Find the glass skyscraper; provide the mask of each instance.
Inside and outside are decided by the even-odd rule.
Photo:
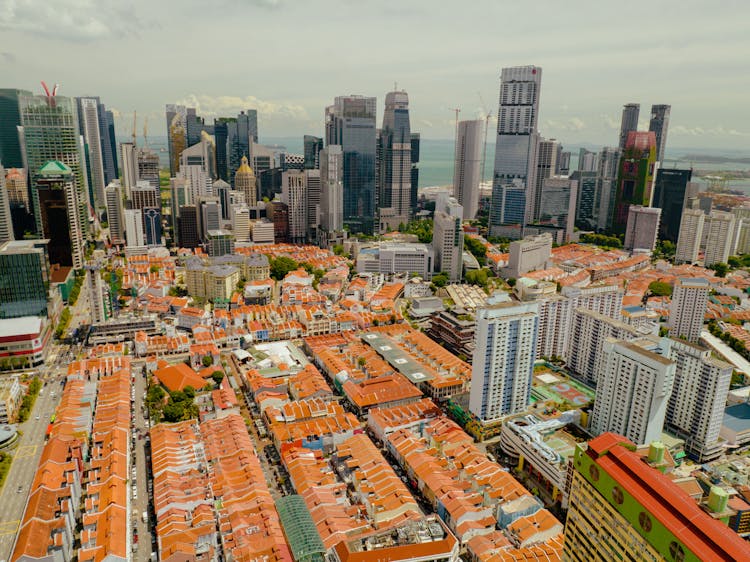
[[[491,229],[495,226],[517,224],[524,225],[531,220],[533,210],[536,167],[536,155],[538,140],[537,121],[542,69],[534,66],[502,68],[499,102],[498,119],[490,223]]]
[[[373,234],[375,222],[376,168],[376,98],[361,96],[340,96],[335,99],[334,105],[326,107],[326,145],[341,145],[343,154],[343,215],[344,225],[353,233]]]
[[[410,216],[411,182],[411,135],[407,93],[403,91],[394,91],[386,94],[385,109],[383,116],[383,125],[379,135],[380,167],[378,178],[380,225],[382,231],[388,226],[396,230],[400,224],[408,222]]]
[[[14,318],[26,316],[47,316],[47,298],[49,267],[49,263],[47,255],[47,240],[10,241],[0,246],[0,318]]]
[[[676,244],[678,238],[681,219],[689,183],[692,177],[692,169],[673,169],[659,168],[656,173],[652,206],[662,209],[661,220],[659,227],[659,238],[663,240],[669,240]]]
[[[21,123],[19,100],[20,96],[32,96],[31,92],[25,90],[9,89],[0,89],[0,162],[6,169],[13,168],[21,168],[24,166],[21,147],[17,128]]]

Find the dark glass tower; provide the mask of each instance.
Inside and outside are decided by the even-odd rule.
[[[649,130],[655,133],[656,139],[656,158],[658,162],[662,161],[664,157],[671,107],[670,105],[652,105]]]
[[[343,153],[343,215],[344,225],[353,233],[373,234],[375,224],[376,172],[376,98],[360,96],[342,96],[336,98],[334,104],[326,109],[326,145],[341,145]]]
[[[323,139],[312,135],[304,135],[303,139],[304,149],[304,169],[319,169],[319,153],[323,148]]]
[[[21,168],[24,166],[21,145],[17,128],[21,123],[21,118],[19,104],[19,100],[20,96],[32,96],[31,92],[25,90],[9,89],[0,89],[0,162],[6,169],[11,168]]]
[[[686,197],[687,188],[692,176],[692,169],[663,169],[659,168],[656,174],[652,206],[662,209],[661,220],[659,227],[659,238],[676,243],[678,239],[680,223]]]
[[[393,91],[386,95],[383,125],[379,135],[379,156],[378,191],[379,200],[378,209],[381,215],[381,228],[388,226],[394,229],[398,228],[399,224],[408,222],[410,214],[411,192],[411,135],[408,102],[408,94],[404,91]]]

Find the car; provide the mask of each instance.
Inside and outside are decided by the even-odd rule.
[[[41,419],[40,418],[40,415],[36,415],[35,418],[37,420]]]
[[[17,491],[17,493],[22,493],[23,489],[23,486],[18,486]]]
[[[137,490],[135,487],[133,490],[133,495],[132,493],[133,500],[137,500],[138,494],[137,495]]]

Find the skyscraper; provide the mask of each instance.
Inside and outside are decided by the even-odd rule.
[[[241,163],[234,176],[234,183],[235,189],[243,193],[245,197],[245,201],[248,206],[253,208],[257,203],[257,195],[256,178],[252,169],[248,164],[248,158],[244,155],[241,159]]]
[[[124,212],[127,244],[128,248],[143,248],[146,244],[143,220],[143,211],[139,209],[126,209]]]
[[[195,204],[181,206],[179,212],[179,217],[177,221],[179,247],[194,249],[200,244],[199,235],[198,212]]]
[[[669,317],[669,335],[674,338],[683,338],[692,343],[697,343],[700,337],[708,302],[708,297],[710,286],[708,280],[701,278],[678,278],[674,285]]]
[[[662,345],[668,349],[666,356],[676,364],[674,387],[668,404],[665,427],[670,432],[685,440],[685,449],[689,456],[698,462],[702,463],[717,459],[724,451],[719,435],[723,420],[725,407],[733,369],[731,365],[712,357],[710,350],[680,340],[671,339],[663,341]]]
[[[382,128],[379,135],[379,141],[381,153],[380,170],[378,177],[380,225],[381,232],[388,228],[397,229],[400,223],[406,224],[410,217],[411,175],[411,135],[407,93],[403,91],[394,91],[386,94]]]
[[[597,200],[597,171],[583,171],[577,170],[570,175],[570,179],[577,182],[577,189],[575,219],[575,225],[584,230],[591,230],[597,228],[598,209],[596,208]]]
[[[535,221],[539,221],[541,217],[542,195],[542,191],[545,180],[556,174],[556,170],[558,166],[558,157],[562,147],[555,139],[547,139],[539,138],[536,157],[536,165],[534,195],[534,207],[530,222]]]
[[[554,176],[545,178],[540,186],[539,214],[537,218],[538,223],[551,225],[564,229],[564,240],[567,244],[574,232],[575,212],[578,193],[578,181],[565,176]]]
[[[143,209],[143,214],[144,230],[146,245],[151,246],[158,246],[162,245],[162,235],[161,212],[160,208],[155,208],[151,207]]]
[[[286,204],[288,209],[289,241],[293,243],[305,243],[307,232],[307,210],[305,172],[297,170],[289,170],[282,173],[282,190],[281,199],[282,203]]]
[[[319,169],[319,153],[323,148],[324,144],[322,138],[310,135],[304,135],[303,139],[304,153],[304,169]]]
[[[159,191],[160,187],[159,172],[160,167],[158,154],[152,150],[146,147],[139,147],[136,152],[137,177],[138,181],[147,181],[155,191]]]
[[[89,201],[97,209],[106,208],[104,189],[106,185],[105,180],[103,150],[101,139],[102,126],[99,120],[99,99],[95,97],[76,97],[78,115],[79,131],[83,138],[86,150],[88,179],[90,191]]]
[[[326,244],[331,234],[343,232],[343,153],[339,145],[329,145],[320,152],[321,192],[320,215],[320,228],[325,234]]]
[[[656,137],[656,158],[657,162],[661,162],[665,155],[665,150],[671,106],[669,105],[652,105],[649,127],[649,131],[654,132]]]
[[[15,239],[11,212],[9,192],[7,186],[5,170],[0,162],[0,243],[11,241]]]
[[[49,161],[34,174],[34,184],[32,189],[35,198],[41,238],[49,240],[48,253],[50,263],[79,269],[83,267],[84,259],[84,240],[79,211],[81,206],[79,197],[81,193],[77,180],[70,167],[60,161]]]
[[[685,208],[682,213],[678,238],[676,246],[675,257],[675,263],[692,263],[697,262],[698,258],[706,214],[700,209]]]
[[[22,240],[26,232],[34,232],[36,228],[33,214],[29,199],[29,191],[27,183],[27,176],[25,168],[13,168],[5,171],[5,185],[8,192],[8,196],[15,239]]]
[[[524,225],[530,221],[533,214],[536,167],[536,153],[538,141],[537,122],[542,73],[542,68],[533,66],[502,68],[499,102],[490,227],[511,224]]]
[[[418,210],[418,197],[419,175],[419,167],[420,153],[421,137],[419,133],[412,132],[411,135],[411,187],[410,206],[411,218],[414,218]]]
[[[629,132],[620,161],[612,220],[611,225],[611,230],[618,234],[624,233],[627,225],[628,209],[630,205],[650,206],[656,160],[656,144],[654,132],[635,132]]]
[[[160,195],[158,191],[153,189],[146,181],[139,181],[130,191],[130,199],[132,203],[132,208],[136,209],[155,208],[160,207]]]
[[[26,90],[12,89],[0,89],[0,163],[7,168],[24,168],[24,161],[17,127],[21,125],[20,104],[20,98],[23,96],[32,96],[31,92]]]
[[[463,259],[464,237],[462,226],[463,208],[454,197],[444,197],[438,199],[434,216],[434,231],[432,243],[435,251],[435,271],[447,273],[450,283],[457,283],[461,281],[463,270]]]
[[[709,267],[716,263],[726,263],[734,245],[735,227],[735,216],[730,213],[719,211],[711,211],[705,220],[704,225],[705,248],[704,259],[704,266]]]
[[[629,560],[635,562],[670,561],[696,562],[704,560],[750,560],[750,548],[744,540],[711,515],[710,511],[719,511],[726,506],[726,493],[720,488],[712,488],[709,497],[707,514],[672,478],[662,473],[666,470],[665,449],[663,443],[653,443],[646,452],[636,451],[633,443],[618,434],[606,433],[588,442],[577,444],[570,468],[572,478],[562,557],[565,562],[608,562],[614,560]]]
[[[376,164],[376,98],[353,95],[336,97],[333,105],[326,108],[326,145],[340,145],[343,153],[343,221],[352,233],[362,233],[372,235],[374,231],[376,210],[375,206],[376,186],[375,170]]]
[[[214,142],[212,138],[203,131],[199,140],[184,150],[180,153],[179,163],[180,169],[188,165],[199,165],[210,178],[217,178],[216,169]]]
[[[247,156],[250,160],[253,156],[252,144],[258,142],[257,115],[257,110],[242,111],[233,119],[226,120],[227,131],[226,148],[226,153],[227,165],[230,171],[233,171],[240,167],[242,157]],[[230,174],[230,178],[232,181],[234,176]]]
[[[106,109],[105,104],[99,104],[99,117],[101,136],[101,143],[103,156],[104,166],[105,183],[108,184],[112,181],[119,178],[119,170],[117,156],[117,146],[113,112]]]
[[[534,303],[488,302],[487,306],[476,310],[476,346],[473,357],[469,410],[479,419],[485,421],[495,420],[505,415],[520,412],[528,407],[538,331],[538,305]]]
[[[630,103],[623,106],[619,142],[618,148],[622,151],[625,149],[629,133],[634,132],[638,130],[638,123],[640,108],[640,104],[636,103]]]
[[[314,241],[317,237],[317,231],[320,225],[320,215],[322,184],[320,169],[310,169],[304,171],[306,190],[307,222],[307,236],[309,241]]]
[[[611,226],[614,212],[616,193],[616,184],[621,151],[616,148],[604,147],[598,155],[597,181],[596,190],[595,209],[597,213],[597,228],[601,230],[609,230]]]
[[[597,171],[598,167],[598,153],[590,151],[582,147],[579,152],[578,163],[578,171],[583,172],[593,172]]]
[[[482,156],[482,136],[484,124],[484,120],[468,120],[458,122],[457,136],[455,143],[455,151],[453,185],[453,195],[463,207],[463,218],[469,220],[475,218],[479,207],[480,172]]]
[[[7,242],[0,245],[0,318],[14,318],[26,316],[46,316],[48,300],[47,289],[49,281],[49,271],[50,267],[47,255],[47,240],[25,240]]]
[[[627,342],[610,339],[605,342],[602,369],[597,379],[596,395],[589,428],[596,435],[607,432],[614,432],[624,435],[637,444],[646,444],[660,439],[668,403],[673,388],[675,364],[663,356],[657,342],[644,338]]]
[[[631,205],[628,210],[628,215],[623,247],[627,250],[644,250],[653,251],[656,244],[661,214],[661,208],[644,207],[640,205]]]
[[[679,235],[681,217],[687,198],[694,195],[689,188],[696,184],[690,184],[692,169],[674,169],[658,168],[654,185],[653,207],[662,208],[662,220],[660,224],[659,235],[660,239],[676,243]]]
[[[187,140],[187,107],[174,104],[166,104],[166,123],[170,168],[170,175],[174,177],[179,169],[179,156],[184,149],[188,147]]]
[[[123,209],[123,200],[122,187],[118,181],[109,184],[105,189],[105,194],[107,209],[107,219],[109,228],[111,244],[115,245],[121,245],[125,243],[125,229]]]
[[[123,176],[122,183],[128,195],[130,188],[135,186],[138,180],[137,152],[137,147],[131,142],[120,143],[120,159],[122,166],[122,174]]]
[[[43,230],[37,190],[33,188],[38,182],[38,176],[49,161],[58,161],[70,169],[77,193],[75,200],[78,216],[77,227],[87,234],[88,226],[88,194],[83,151],[79,138],[79,131],[75,105],[72,99],[63,96],[23,95],[19,97],[20,103],[21,120],[26,167],[30,172],[30,179],[33,211],[35,216],[37,233],[41,234]]]

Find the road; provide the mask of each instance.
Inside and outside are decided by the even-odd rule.
[[[139,497],[133,501],[132,490],[132,484],[129,490],[131,501],[131,511],[138,537],[137,554],[133,557],[139,560],[146,560],[152,551],[156,550],[152,545],[151,525],[155,521],[153,512],[150,507],[149,497],[151,496],[150,477],[150,457],[146,456],[149,449],[146,437],[147,432],[143,410],[144,404],[143,395],[146,389],[146,382],[139,368],[134,368],[135,378],[134,386],[135,390],[134,422],[131,431],[134,438],[135,447],[136,485]],[[145,510],[148,514],[147,522],[143,523],[142,514]]]
[[[13,454],[14,459],[0,496],[0,560],[10,560],[15,537],[28,497],[30,486],[34,477],[44,444],[47,425],[59,402],[63,386],[54,380],[49,380],[38,397],[28,420],[18,427],[23,434]],[[22,491],[18,492],[19,486]]]

